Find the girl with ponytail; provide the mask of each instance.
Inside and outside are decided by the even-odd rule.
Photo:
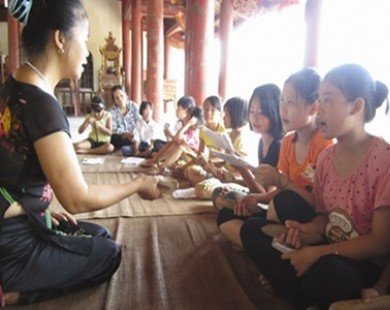
[[[144,171],[149,174],[158,174],[163,172],[165,168],[171,167],[176,162],[185,154],[191,154],[192,156],[196,156],[199,146],[199,129],[203,124],[203,114],[201,109],[195,106],[195,100],[190,96],[184,96],[178,99],[176,113],[178,118],[181,123],[181,128],[173,135],[168,143],[163,146],[152,158],[145,160],[141,163],[141,167],[148,168]]]
[[[121,246],[111,239],[108,230],[92,223],[77,222],[69,213],[76,214],[106,208],[135,193],[149,199],[158,198],[157,177],[140,177],[127,184],[88,185],[81,172],[71,141],[68,121],[57,100],[54,96],[54,88],[62,78],[79,79],[88,53],[87,43],[89,28],[87,15],[80,0],[9,0],[9,8],[12,16],[25,24],[22,34],[22,43],[28,60],[9,77],[0,96],[0,305],[18,302],[31,303],[60,296],[64,294],[107,281],[118,268],[121,260]],[[49,205],[53,196],[53,191],[66,212],[50,212]]]
[[[315,203],[317,215],[312,221],[305,223],[289,220],[285,222],[286,232],[279,237],[278,241],[296,250],[282,254],[271,246],[272,239],[260,230],[259,223],[245,223],[241,231],[243,245],[260,270],[279,294],[290,300],[298,309],[316,305],[322,309],[327,309],[331,303],[339,300],[359,298],[362,288],[374,286],[383,270],[383,258],[390,256],[390,145],[381,138],[373,136],[366,132],[364,124],[374,118],[376,109],[387,99],[388,88],[381,82],[373,80],[367,70],[357,64],[346,64],[331,70],[325,77],[320,86],[318,120],[321,130],[327,139],[336,139],[337,143],[322,151],[317,161],[315,185]],[[322,236],[326,241],[313,246],[302,246],[301,233],[309,233]],[[250,238],[251,234],[257,234],[257,238]]]

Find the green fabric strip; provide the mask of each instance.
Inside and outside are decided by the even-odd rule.
[[[6,189],[2,187],[0,187],[0,192],[7,201],[11,204],[15,202],[15,201]]]
[[[48,207],[45,211],[45,215],[46,223],[47,228],[52,229],[52,221],[50,211]]]

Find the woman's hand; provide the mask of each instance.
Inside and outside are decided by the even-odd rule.
[[[236,205],[234,209],[234,214],[238,216],[243,216],[248,217],[260,211],[259,207],[257,206],[258,200],[259,199],[255,196],[257,195],[250,194],[239,198]]]
[[[51,211],[50,213],[53,225],[56,226],[60,225],[59,221],[62,220],[66,221],[74,225],[77,225],[77,221],[76,220],[72,215],[65,211],[58,212],[56,211]]]
[[[161,193],[157,186],[161,178],[161,176],[143,176],[139,178],[138,177],[138,181],[139,187],[137,191],[138,195],[143,199],[148,200],[153,200],[161,197]]]
[[[263,185],[264,186],[273,186],[280,187],[281,174],[279,172],[276,168],[270,165],[266,164],[261,164],[255,169],[251,169],[255,177],[256,181]]]

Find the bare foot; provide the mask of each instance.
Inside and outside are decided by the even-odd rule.
[[[84,149],[77,149],[76,152],[78,154],[88,154],[88,150]]]
[[[146,159],[139,164],[142,167],[151,167],[156,164],[156,161],[152,158],[148,159]]]
[[[259,279],[260,284],[262,288],[263,288],[267,291],[273,293],[274,291],[274,290],[272,286],[266,277],[262,274],[260,274]]]

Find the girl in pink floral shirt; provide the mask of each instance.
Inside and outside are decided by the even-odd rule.
[[[146,160],[141,163],[141,167],[148,167],[149,169],[148,173],[153,174],[157,174],[161,172],[166,168],[169,167],[180,158],[183,152],[190,153],[195,157],[199,147],[199,127],[203,122],[203,117],[202,110],[198,107],[196,107],[194,99],[190,96],[184,96],[179,99],[178,103],[177,114],[180,114],[180,118],[182,121],[183,125],[167,144],[150,159]]]

